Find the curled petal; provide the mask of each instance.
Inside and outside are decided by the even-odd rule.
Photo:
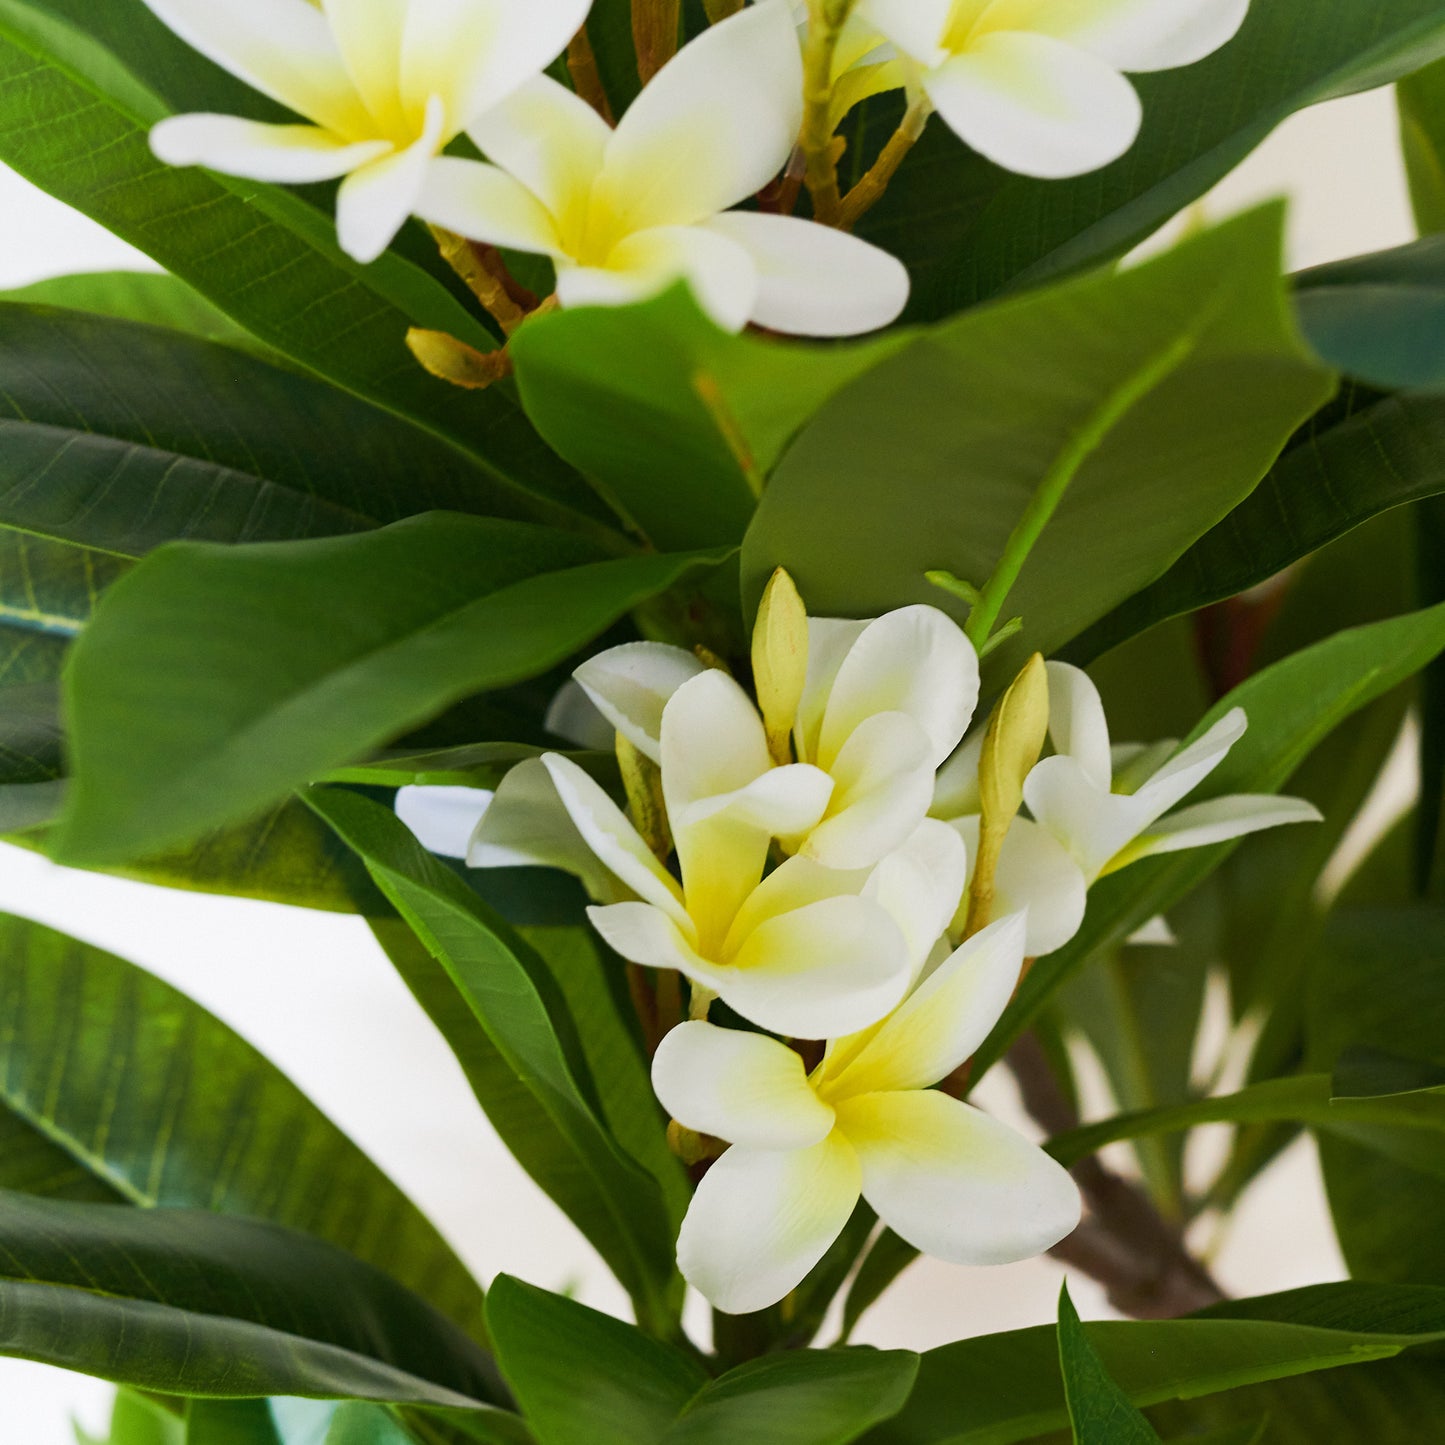
[[[573,676],[609,723],[649,759],[660,764],[663,710],[676,692],[684,684],[708,670],[694,654],[680,648],[649,642],[623,644],[598,654],[578,667]]]
[[[831,687],[821,731],[816,762],[830,769],[847,739],[866,718],[881,712],[902,712],[913,718],[931,742],[931,766],[937,767],[955,750],[972,717],[979,693],[979,669],[976,651],[956,623],[938,608],[916,604],[887,614],[867,626],[844,658]]]
[[[465,854],[469,866],[476,868],[532,866],[559,868],[579,878],[592,899],[612,903],[633,895],[591,849],[577,829],[541,759],[530,759],[510,769],[475,829]]]
[[[862,1168],[862,1194],[890,1228],[925,1253],[959,1265],[992,1265],[1011,1263],[1041,1254],[1072,1232],[1079,1222],[1082,1202],[1070,1174],[1040,1149],[988,1115],[934,1090],[873,1095],[850,1100],[839,1108],[838,1131],[847,1134]]]
[[[1070,853],[1090,884],[1097,879],[1108,862],[1147,825],[1147,806],[1140,806],[1134,797],[1111,794],[1098,789],[1073,757],[1061,754],[1043,760],[1032,769],[1024,785],[1025,800],[1034,819]]]
[[[1080,6],[1076,0],[1044,0],[1030,27],[1087,50],[1125,72],[1149,72],[1191,65],[1218,50],[1236,35],[1248,14],[1249,0],[1101,0]]]
[[[1243,709],[1236,707],[1219,719],[1202,737],[1181,749],[1136,790],[1132,797],[1138,802],[1143,818],[1141,828],[1153,822],[1185,797],[1222,763],[1225,757],[1247,730],[1247,718]]]
[[[268,124],[220,115],[192,114],[170,117],[154,125],[150,134],[150,145],[157,158],[172,166],[200,165],[223,174],[270,182],[300,184],[335,179],[392,152],[391,144],[385,140],[350,143],[325,130],[313,126]]]
[[[467,856],[472,839],[495,795],[489,790],[456,786],[404,786],[398,790],[394,804],[396,815],[414,833],[425,848],[438,855],[462,859]]]
[[[967,941],[918,986],[905,1002],[878,1027],[860,1049],[831,1058],[822,1091],[825,1098],[841,1107],[840,1101],[850,1097],[928,1088],[949,1075],[976,1051],[1003,1012],[1017,984],[1024,960],[1025,918],[1019,913],[996,922]]]
[[[1278,826],[1322,821],[1322,815],[1315,806],[1301,799],[1262,795],[1230,795],[1182,809],[1162,819],[1112,861],[1107,871],[1112,872],[1141,858],[1215,844]]]
[[[1064,663],[1050,662],[1046,668],[1048,682],[1050,739],[1059,753],[1073,757],[1093,785],[1107,793],[1112,785],[1112,761],[1109,731],[1101,697],[1095,684],[1082,669]]]
[[[605,906],[595,906],[588,909],[589,920],[612,949],[630,962],[649,967],[676,971],[694,981],[715,989],[719,972],[697,954],[689,937],[671,914],[650,904],[635,902],[623,902]]]
[[[689,1129],[756,1149],[795,1149],[808,1147],[823,1141],[833,1128],[834,1110],[819,1099],[808,1082],[803,1061],[795,1051],[764,1035],[722,1028],[703,1022],[690,1022],[673,1029],[662,1042],[653,1061],[652,1079],[657,1096],[672,1117]]]
[[[590,697],[575,680],[570,679],[559,688],[548,708],[544,721],[544,727],[548,733],[584,749],[596,751],[610,751],[614,745],[616,728],[597,708]]]
[[[763,0],[704,32],[681,50],[650,82],[622,119],[610,143],[596,198],[625,230],[692,225],[725,211],[764,188],[786,165],[801,128],[803,78],[801,54],[787,0]]]
[[[799,218],[763,213],[733,211],[715,217],[707,227],[742,246],[754,260],[758,278],[757,299],[750,319],[760,325],[789,334],[823,337],[849,336],[877,330],[896,320],[907,303],[911,283],[905,266],[886,252],[849,234]]]
[[[835,1133],[809,1149],[762,1150],[734,1147],[712,1166],[699,1186],[683,1224],[678,1243],[678,1264],[685,1278],[718,1309],[731,1314],[750,1313],[780,1301],[806,1277],[841,1232],[858,1201],[860,1173],[857,1158],[847,1141]]]
[[[968,145],[1007,170],[1042,179],[1061,179],[1097,170],[1122,156],[1134,142],[1140,127],[1143,109],[1134,89],[1118,70],[1089,52],[1040,34],[1005,30],[983,36],[924,77],[923,88],[943,119]]]
[[[365,265],[380,257],[421,200],[430,167],[434,165],[443,137],[445,114],[442,102],[434,97],[428,105],[424,134],[413,145],[351,172],[341,185],[337,199],[338,238],[344,252]]]
[[[620,809],[587,773],[569,759],[550,753],[542,759],[562,803],[586,845],[619,881],[645,902],[655,905],[686,931],[691,928],[677,883],[655,857]]]

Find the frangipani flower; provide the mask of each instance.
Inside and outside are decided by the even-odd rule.
[[[824,771],[834,784],[825,813],[813,826],[784,839],[788,850],[834,869],[868,869],[903,844],[929,811],[937,766],[953,751],[970,722],[979,692],[978,656],[961,630],[943,611],[912,605],[870,622],[807,618],[806,676],[792,734],[798,760]],[[704,666],[691,653],[657,644],[637,643],[605,651],[579,668],[575,677],[609,721],[644,755],[661,762],[660,723],[667,700]]]
[[[1024,956],[1024,919],[1014,914],[981,932],[947,959],[881,1025],[830,1046],[824,1062],[808,1076],[799,1055],[773,1039],[698,1022],[681,1025],[665,1038],[654,1060],[653,1084],[665,1108],[685,1127],[732,1143],[700,1183],[681,1230],[677,1255],[682,1272],[717,1308],[730,1313],[751,1312],[781,1300],[820,1261],[863,1196],[890,1228],[925,1253],[960,1264],[1001,1264],[1039,1255],[1072,1231],[1080,1220],[1080,1196],[1068,1173],[1039,1149],[979,1110],[931,1089],[975,1052],[1001,1014],[1018,980]]]
[[[230,116],[199,114],[164,119],[150,133],[157,157],[172,165],[203,165],[220,172],[261,181],[303,183],[342,178],[337,214],[340,245],[358,261],[371,262],[384,251],[415,207],[434,160],[474,117],[538,75],[562,51],[587,15],[589,0],[284,0],[145,0],[153,12],[194,48],[266,95],[306,118],[308,124],[267,124]]]
[[[805,859],[791,859],[763,879],[771,838],[807,830],[823,816],[834,786],[826,774],[808,765],[772,766],[758,712],[738,684],[721,672],[705,670],[676,689],[661,712],[659,748],[664,796],[678,858],[680,882],[659,862],[619,808],[581,768],[556,754],[510,772],[479,827],[468,859],[475,867],[538,863],[574,871],[605,905],[588,910],[594,926],[616,951],[634,963],[677,970],[760,1026],[796,1037],[820,1038],[865,1027],[893,1007],[909,984],[917,949],[877,894],[896,883],[896,864],[873,881],[868,873],[829,871]],[[957,902],[962,885],[963,849],[957,844],[957,867],[943,870],[953,895],[918,913],[939,920],[928,949]]]
[[[802,117],[802,66],[787,0],[763,0],[705,31],[661,69],[613,130],[571,90],[542,76],[467,127],[493,165],[444,157],[431,171],[419,215],[478,241],[551,256],[558,270],[557,296],[563,305],[622,304],[644,299],[683,279],[718,325],[735,330],[752,321],[777,330],[823,336],[871,331],[894,320],[907,302],[907,269],[888,254],[841,232],[796,217],[730,210],[769,184],[787,164],[797,139]]]
[[[996,904],[1001,912],[1028,910],[1028,956],[1041,957],[1067,944],[1084,920],[1088,888],[1098,879],[1144,857],[1212,844],[1276,826],[1320,820],[1317,809],[1299,799],[1274,796],[1234,795],[1169,812],[1221,762],[1248,725],[1243,710],[1233,710],[1198,741],[1182,751],[1173,739],[1150,745],[1111,745],[1100,694],[1085,672],[1066,664],[1049,662],[1050,736],[1057,753],[1035,765],[1024,785],[1024,797],[1032,816],[1015,818],[1004,843],[995,875]],[[971,861],[976,857],[980,829],[978,772],[984,736],[981,730],[968,739],[937,775],[931,816],[948,821],[963,837]]]
[[[1045,179],[1076,176],[1105,166],[1129,150],[1139,131],[1143,111],[1137,94],[1122,73],[1165,70],[1196,63],[1228,42],[1244,22],[1249,0],[861,0],[854,14],[887,36],[918,67],[921,89],[948,125],[971,147],[1008,170]]]

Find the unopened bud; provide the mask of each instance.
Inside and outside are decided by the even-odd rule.
[[[616,737],[615,749],[632,823],[659,861],[665,861],[672,850],[672,839],[663,794],[660,768],[620,732]]]
[[[792,761],[791,736],[804,690],[808,663],[808,621],[804,603],[788,572],[778,567],[767,585],[760,605],[753,635],[752,658],[756,691],[765,726],[770,754],[780,766]]]

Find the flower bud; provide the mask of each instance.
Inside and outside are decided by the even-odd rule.
[[[804,690],[808,661],[808,621],[804,603],[788,572],[779,567],[770,579],[760,605],[753,636],[752,655],[756,693],[764,721],[770,753],[776,763],[782,766],[792,761],[791,735]]]

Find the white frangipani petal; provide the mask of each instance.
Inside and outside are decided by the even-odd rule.
[[[628,961],[646,967],[677,971],[695,982],[713,987],[717,971],[698,955],[689,936],[670,913],[652,904],[637,902],[620,902],[588,908],[588,918],[599,934],[615,952]]]
[[[169,117],[153,127],[150,136],[151,149],[158,159],[172,166],[203,166],[223,174],[270,182],[301,184],[335,179],[392,152],[391,144],[381,140],[350,143],[336,137],[332,132],[311,126],[268,124],[222,115],[192,114]]]
[[[1301,799],[1268,795],[1230,795],[1182,809],[1158,821],[1112,863],[1115,868],[1145,857],[1211,845],[1279,826],[1322,821],[1322,814],[1315,806]]]
[[[319,0],[354,86],[378,127],[387,132],[401,132],[406,124],[400,88],[401,67],[409,0]]]
[[[1091,51],[1122,71],[1138,73],[1170,69],[1194,64],[1222,47],[1236,36],[1248,13],[1249,0],[1099,0],[1081,6],[1077,0],[1043,0],[1032,22],[1033,28]]]
[[[901,50],[923,65],[931,67],[942,63],[948,57],[942,41],[960,6],[955,0],[860,0],[853,14],[886,36]],[[979,10],[985,7],[973,0]]]
[[[1093,785],[1107,793],[1112,784],[1113,770],[1109,730],[1098,688],[1082,669],[1063,663],[1051,662],[1046,665],[1049,700],[1049,735],[1057,751],[1073,758]]]
[[[558,82],[543,74],[528,82],[500,104],[471,119],[467,133],[487,157],[527,187],[554,218],[562,233],[584,228],[593,181],[602,168],[613,131],[591,105]]]
[[[952,919],[960,903],[968,872],[968,855],[962,837],[946,823],[924,819],[902,847],[883,859],[874,869],[865,888],[865,895],[879,903],[898,925],[908,945],[911,969],[916,978]]]
[[[937,608],[913,605],[890,613],[867,625],[848,652],[834,677],[823,720],[815,761],[829,769],[846,740],[865,719],[879,712],[902,712],[912,717],[932,743],[931,765],[938,767],[958,745],[971,719],[980,688],[977,653],[956,623]]]
[[[820,1100],[808,1083],[802,1059],[795,1051],[764,1035],[720,1028],[704,1022],[691,1022],[673,1029],[660,1045],[653,1061],[652,1078],[657,1096],[672,1118],[687,1128],[755,1149],[800,1149],[822,1142],[833,1129],[834,1110]]]
[[[734,1314],[749,1313],[774,1303],[794,1289],[819,1261],[844,1227],[858,1201],[860,1174],[857,1158],[847,1140],[835,1133],[808,1150],[761,1150],[733,1147],[714,1164],[699,1184],[678,1239],[678,1264],[685,1278],[719,1310]]]
[[[1133,145],[1143,117],[1138,94],[1119,71],[1092,53],[1038,33],[1003,31],[987,34],[925,75],[922,87],[941,116],[964,141],[992,161],[1012,171],[1041,179],[1063,179],[1101,168],[1124,154]]]
[[[874,1094],[848,1100],[838,1106],[839,1130],[852,1142],[862,1171],[862,1194],[886,1224],[908,1242],[932,1256],[958,1264],[996,1266],[1040,1255],[1073,1231],[1081,1216],[1081,1198],[1070,1174],[1044,1152],[1001,1123],[971,1107],[934,1090],[905,1093]]]
[[[809,650],[805,684],[795,729],[798,756],[811,760],[817,758],[819,738],[832,687],[838,672],[851,649],[869,626],[870,622],[845,619],[808,617]]]
[[[930,815],[946,821],[981,812],[979,772],[987,729],[977,728],[937,773]]]
[[[951,1074],[978,1049],[1003,1012],[1017,984],[1024,960],[1025,918],[1016,913],[993,924],[968,940],[915,989],[856,1052],[848,1051],[830,1061],[821,1089],[830,1102],[857,1095],[926,1089]]]
[[[576,828],[553,783],[551,774],[541,759],[530,759],[509,770],[475,829],[465,855],[469,866],[477,868],[535,866],[558,868],[579,878],[592,899],[610,904],[633,895],[595,853]]]
[[[1243,709],[1236,707],[1222,717],[1199,739],[1181,749],[1145,782],[1138,787],[1132,796],[1144,816],[1141,827],[1151,823],[1191,792],[1218,766],[1247,730],[1247,718]]]
[[[1096,880],[1109,861],[1150,821],[1134,798],[1111,794],[1098,788],[1074,758],[1063,754],[1044,759],[1032,769],[1024,785],[1025,800],[1033,818],[1069,851],[1090,883]]]
[[[774,179],[789,159],[802,123],[802,61],[787,0],[762,0],[702,33],[662,68],[624,115],[608,147],[606,163],[598,183],[598,200],[625,230],[694,225],[744,201]]]
[[[216,0],[144,0],[157,17],[190,46],[259,91],[313,121],[351,139],[370,138],[369,115],[351,79],[325,14],[305,0],[246,0],[245,4],[220,3]]]
[[[545,730],[550,734],[583,749],[594,751],[611,751],[615,745],[616,728],[598,709],[590,697],[574,679],[568,679],[558,690],[549,706],[544,719]]]
[[[493,791],[459,786],[404,786],[398,790],[394,804],[396,815],[414,833],[425,848],[438,855],[461,859],[466,858],[474,834],[493,800]]]
[[[660,910],[689,932],[692,926],[682,903],[681,889],[605,791],[576,764],[558,754],[548,754],[541,759],[577,832],[605,867],[637,896]]]
[[[757,271],[757,295],[750,319],[758,325],[786,332],[820,337],[856,335],[880,329],[896,320],[907,304],[911,284],[907,269],[890,254],[847,233],[795,217],[764,213],[735,211],[719,215],[707,223],[708,227],[739,245],[751,256]]]
[[[444,105],[437,96],[428,101],[424,132],[411,146],[354,171],[343,181],[337,196],[337,224],[339,244],[346,253],[364,265],[377,259],[386,249],[421,200],[428,173],[442,143],[446,118]]]
[[[637,642],[614,647],[594,656],[576,669],[573,676],[608,722],[650,760],[660,763],[663,709],[681,686],[709,669],[694,654],[680,648],[652,642]]]
[[[432,161],[425,174],[422,188],[415,204],[416,214],[428,223],[493,245],[546,254],[558,254],[561,245],[551,216],[526,187],[497,167],[442,155]]]

